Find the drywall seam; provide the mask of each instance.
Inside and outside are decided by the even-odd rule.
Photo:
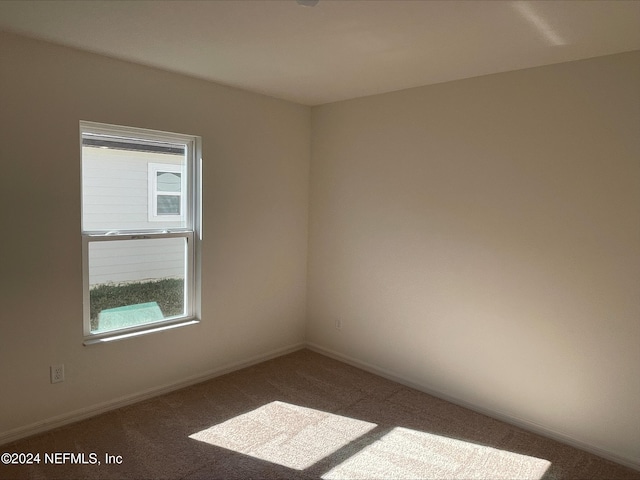
[[[74,411],[0,433],[0,445],[9,443],[47,431],[96,416],[116,409],[136,403],[196,384],[287,354],[305,348],[305,343],[298,343],[275,350],[211,370],[205,373],[189,377],[178,382],[163,385],[125,396]]]
[[[441,399],[526,430],[563,443],[622,465],[640,471],[640,462],[634,459],[623,457],[600,448],[580,441],[564,433],[546,427],[531,421],[490,409],[480,407],[420,384],[416,383],[388,370],[321,346],[307,341],[306,348],[364,370]]]

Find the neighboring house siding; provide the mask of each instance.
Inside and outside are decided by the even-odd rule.
[[[164,278],[184,278],[184,247],[177,242],[163,248],[156,248],[151,241],[143,240],[137,240],[126,246],[118,245],[126,242],[95,242],[91,244],[91,253],[90,284],[95,285],[114,282],[121,283],[125,282],[142,281]]]
[[[149,221],[149,164],[184,165],[184,157],[180,155],[118,150],[83,146],[83,184],[84,188],[83,229],[87,231],[104,229],[123,230],[138,230],[162,228],[172,229],[181,226],[180,221]],[[137,281],[170,277],[181,278],[184,274],[184,249],[179,244],[157,250],[149,249],[144,240],[123,242],[94,242],[91,247],[91,268],[89,274],[91,285]]]

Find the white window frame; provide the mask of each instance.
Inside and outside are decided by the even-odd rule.
[[[188,176],[184,168],[178,165],[158,163],[148,163],[148,220],[152,222],[180,221],[185,220],[186,204],[184,192],[188,191],[187,181]],[[157,178],[158,172],[181,173],[181,192],[168,192],[158,191],[157,187],[158,185]],[[180,197],[180,215],[162,215],[158,214],[158,195],[168,195]]]
[[[184,227],[172,228],[160,227],[156,229],[109,231],[105,230],[85,230],[81,225],[82,245],[83,288],[83,332],[85,345],[106,342],[164,330],[171,328],[198,323],[200,319],[201,290],[200,285],[201,274],[200,261],[200,253],[202,236],[201,219],[201,184],[202,152],[201,137],[84,121],[80,121],[80,148],[82,169],[82,150],[83,138],[85,134],[162,143],[186,145],[185,168],[180,170],[182,174],[181,211],[180,220],[185,220]],[[92,333],[90,319],[89,244],[93,242],[109,242],[126,240],[157,239],[163,238],[186,238],[186,263],[184,296],[185,314],[157,321],[105,332]],[[171,164],[156,164],[162,167],[160,171],[170,171]],[[178,220],[176,215],[160,219]]]

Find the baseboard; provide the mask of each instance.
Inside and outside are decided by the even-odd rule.
[[[555,440],[630,468],[640,471],[640,463],[631,459],[623,457],[600,448],[580,441],[568,435],[533,422],[497,411],[480,407],[420,384],[411,381],[395,373],[380,367],[340,353],[313,343],[307,342],[306,348],[364,370],[433,396],[523,429],[536,434]]]
[[[66,425],[90,418],[110,411],[206,381],[222,375],[254,365],[307,347],[305,343],[298,343],[258,355],[242,361],[222,366],[202,374],[192,376],[180,381],[156,387],[77,410],[7,431],[0,434],[0,446],[9,443]]]

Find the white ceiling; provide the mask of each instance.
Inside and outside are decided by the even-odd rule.
[[[300,6],[293,0],[143,1],[6,1],[0,1],[0,30],[6,30],[110,56],[186,74],[309,105],[315,105],[412,87],[488,74],[640,49],[640,1],[528,1],[322,0],[314,7]]]

